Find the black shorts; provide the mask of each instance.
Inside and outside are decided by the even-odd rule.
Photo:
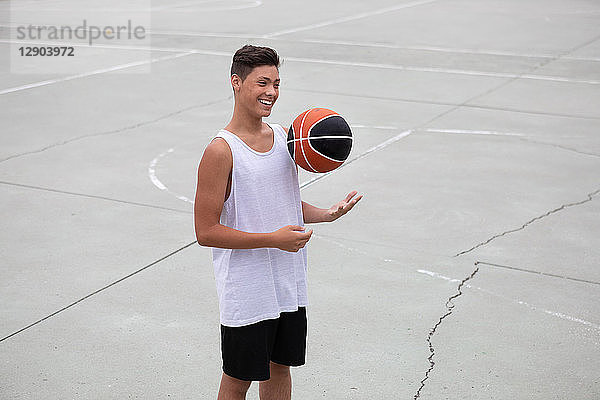
[[[299,366],[305,363],[307,327],[306,309],[300,306],[297,312],[282,312],[279,318],[266,320],[250,325],[238,327],[229,327],[221,325],[221,345],[224,373],[234,378],[246,381],[262,381],[270,379],[270,361],[279,364],[289,366]]]

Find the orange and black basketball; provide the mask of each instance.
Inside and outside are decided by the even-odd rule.
[[[288,133],[287,145],[289,153],[296,164],[307,171],[321,173],[333,170],[341,166],[348,157],[352,147],[353,139],[351,130],[344,118],[334,111],[322,108],[312,108],[299,115],[293,122]]]

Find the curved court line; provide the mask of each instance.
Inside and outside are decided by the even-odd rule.
[[[401,133],[369,149],[352,159],[348,160],[338,168],[330,172],[318,175],[299,185],[300,190],[329,175],[341,169],[345,166],[373,152],[383,148],[408,135],[414,131],[408,130]],[[166,156],[174,152],[176,148],[171,148],[157,155],[149,164],[148,171],[149,179],[157,188],[170,194],[183,201],[193,204],[194,201],[183,195],[174,192],[167,187],[158,177],[156,173],[156,167],[161,160]],[[383,126],[378,126],[375,128],[384,129],[396,129],[395,127]],[[359,126],[365,128],[371,128],[371,126],[361,125],[350,125],[355,127]]]
[[[586,320],[559,312],[546,309],[518,299],[514,299],[477,286],[467,285],[465,286],[488,294],[526,307],[532,310],[544,313],[568,321],[578,323],[583,325],[600,331],[600,325]],[[451,278],[431,271],[419,269],[417,272],[436,278],[452,282],[460,282],[460,279]]]
[[[151,161],[148,168],[148,175],[153,184],[158,188],[174,196],[178,199],[192,204],[195,202],[185,196],[180,195],[168,189],[157,177],[155,168],[159,161],[166,155],[174,152],[174,148],[171,148],[166,151],[160,154]]]

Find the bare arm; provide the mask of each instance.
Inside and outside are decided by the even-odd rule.
[[[311,223],[328,222],[327,209],[318,208],[302,200],[302,208],[304,223]]]
[[[274,232],[256,233],[243,232],[220,224],[220,217],[224,203],[228,179],[233,163],[230,149],[224,139],[214,139],[206,148],[198,168],[198,177],[194,207],[194,223],[196,235],[199,244],[204,246],[235,249],[247,249],[267,247],[273,247],[288,251],[297,251],[304,246],[310,238],[312,231],[303,232],[303,227],[288,225]]]
[[[357,193],[356,191],[352,191],[347,195],[345,199],[335,204],[328,209],[324,209],[316,207],[306,202],[302,201],[302,209],[305,223],[309,223],[330,222],[334,221],[351,210],[354,206],[363,196],[361,195],[353,198]]]

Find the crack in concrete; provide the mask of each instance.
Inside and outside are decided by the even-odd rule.
[[[73,192],[62,190],[37,186],[4,181],[0,181],[0,185],[8,185],[18,187],[50,192],[82,197],[89,198],[104,200],[114,202],[122,203],[132,205],[152,208],[172,211],[176,212],[190,214],[194,212],[167,207],[145,203],[136,202],[103,196],[83,193]]]
[[[488,244],[492,241],[500,237],[523,230],[528,226],[534,222],[569,207],[580,205],[588,202],[592,200],[594,196],[600,193],[600,188],[588,194],[586,199],[576,202],[572,203],[564,204],[559,207],[549,211],[528,221],[521,226],[517,228],[506,231],[495,235],[483,242],[479,243],[467,250],[465,250],[454,255],[456,257],[463,255],[472,251],[480,247]]]
[[[518,267],[499,264],[482,261],[479,261],[480,264],[491,266],[493,267],[507,269],[515,271],[523,272],[556,278],[573,281],[591,284],[600,285],[600,282],[579,278],[569,276],[550,273]]]
[[[65,145],[69,143],[83,139],[92,137],[116,134],[135,129],[158,122],[165,119],[178,115],[196,108],[200,108],[205,107],[229,100],[233,97],[230,95],[228,97],[213,101],[187,107],[158,117],[147,121],[144,121],[113,130],[82,135],[59,142],[51,144],[39,149],[13,155],[0,159],[0,163],[13,159],[28,155],[40,153],[52,148]]]
[[[141,268],[131,273],[96,290],[58,310],[26,326],[4,337],[0,338],[0,343],[26,330],[31,328],[56,315],[107,289],[112,287],[129,278],[155,265],[168,258],[197,243],[197,240],[181,247]]]
[[[433,358],[435,355],[435,350],[432,345],[431,338],[435,334],[437,329],[446,317],[447,317],[452,313],[455,306],[452,301],[463,294],[462,289],[466,282],[473,278],[479,269],[478,262],[474,262],[476,267],[474,271],[460,282],[457,288],[457,293],[447,299],[445,305],[447,312],[439,318],[438,322],[435,324],[428,334],[427,341],[430,353],[428,359],[430,366],[425,373],[425,377],[421,381],[420,386],[414,396],[415,400],[419,398],[422,390],[425,385],[425,382],[428,378],[435,365]]]
[[[554,147],[573,152],[584,155],[596,157],[600,157],[600,154],[589,152],[582,151],[575,148],[559,144],[547,142],[539,141],[533,139],[525,138],[519,138],[520,140],[532,143],[550,146]]]

